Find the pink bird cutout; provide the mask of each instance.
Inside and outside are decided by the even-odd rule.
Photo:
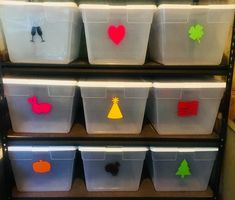
[[[52,105],[50,103],[44,102],[38,103],[37,97],[35,96],[30,97],[28,99],[28,103],[31,104],[32,107],[31,108],[34,113],[39,114],[46,114],[50,112],[51,112],[52,108]]]

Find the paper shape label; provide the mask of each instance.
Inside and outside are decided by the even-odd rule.
[[[31,109],[33,113],[38,114],[46,114],[50,113],[52,109],[52,105],[50,103],[44,102],[38,103],[37,97],[35,96],[30,97],[28,99],[28,103],[31,104]]]
[[[40,160],[35,162],[34,162],[32,166],[33,167],[33,171],[36,173],[41,173],[41,174],[50,172],[51,170],[51,164],[47,161]]]
[[[112,174],[112,176],[117,176],[119,172],[120,163],[118,162],[114,162],[116,163],[110,163],[105,166],[105,171]]]
[[[108,119],[116,120],[124,118],[123,117],[123,116],[120,108],[118,104],[119,103],[119,99],[118,97],[114,97],[113,99],[112,97],[112,103],[113,103],[109,112],[107,116]]]
[[[180,164],[180,165],[176,173],[176,175],[181,177],[183,179],[187,177],[185,176],[189,176],[191,175],[190,168],[186,159],[184,159]]]
[[[30,41],[33,42],[35,42],[34,38],[36,34],[36,33],[40,36],[41,40],[41,42],[45,42],[45,40],[43,38],[43,34],[42,30],[40,26],[33,26],[31,30],[31,37],[32,37]]]
[[[116,28],[114,25],[110,25],[107,30],[108,35],[110,39],[115,45],[119,45],[124,38],[126,33],[126,31],[125,26],[121,25],[118,25]]]
[[[180,117],[184,117],[197,116],[198,112],[199,104],[199,102],[195,100],[196,101],[178,101],[178,108],[177,115]]]
[[[204,27],[200,24],[194,24],[196,25],[192,25],[189,29],[188,31],[189,37],[191,40],[196,41],[197,41],[199,44],[204,35]]]

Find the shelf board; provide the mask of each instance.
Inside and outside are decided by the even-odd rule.
[[[8,135],[8,140],[13,144],[24,141],[25,144],[32,144],[32,142],[35,144],[55,144],[86,145],[157,145],[170,145],[171,141],[173,146],[175,142],[189,142],[189,145],[199,145],[196,141],[204,142],[211,142],[213,147],[215,145],[214,143],[219,141],[219,136],[214,132],[208,135],[177,135],[179,136],[171,135],[159,135],[153,127],[149,122],[145,122],[143,126],[142,132],[139,134],[87,134],[85,127],[84,122],[76,122],[73,126],[70,132],[66,134],[56,133],[17,133],[12,130],[9,130]],[[162,143],[162,141],[166,141],[169,143]],[[202,142],[200,145],[204,145]]]
[[[1,63],[2,71],[3,76],[28,76],[57,77],[55,76],[69,78],[76,77],[85,77],[89,76],[108,77],[112,76],[121,77],[119,76],[125,77],[125,76],[134,78],[135,77],[150,77],[164,75],[184,76],[185,75],[227,75],[229,67],[227,64],[223,64],[216,66],[169,66],[150,61],[148,61],[143,65],[89,65],[88,61],[80,60],[76,60],[69,64],[52,64],[18,63],[5,62]]]
[[[165,192],[155,191],[152,181],[148,178],[144,178],[141,182],[140,187],[138,191],[130,192],[112,192],[114,191],[106,192],[88,192],[85,185],[84,180],[80,178],[76,178],[74,182],[70,191],[64,192],[21,192],[17,191],[16,187],[14,187],[12,192],[12,196],[14,199],[21,198],[77,198],[131,198],[205,198],[212,199],[213,195],[213,192],[210,187],[205,191],[201,191],[179,192]]]

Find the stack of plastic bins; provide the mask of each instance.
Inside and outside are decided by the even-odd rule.
[[[137,191],[139,187],[142,170],[146,152],[149,149],[145,147],[83,147],[79,147],[82,156],[84,168],[86,182],[86,186],[88,191]]]
[[[73,122],[75,110],[76,89],[77,81],[61,80],[23,79],[19,79],[3,78],[4,88],[4,92],[7,99],[13,130],[16,132],[49,133],[65,133],[69,132]]]
[[[205,191],[207,188],[214,162],[215,161],[218,149],[216,148],[178,148],[166,147],[162,148],[156,147],[150,147],[151,152],[148,156],[148,164],[150,172],[154,186],[157,191]]]
[[[133,134],[137,134],[141,132],[145,109],[147,99],[149,90],[153,83],[145,82],[123,82],[101,81],[79,81],[79,85],[81,89],[81,93],[83,101],[84,111],[86,124],[86,128],[88,133],[99,133],[103,134],[110,133],[116,133],[120,134],[122,133]]]
[[[150,48],[150,55],[152,59],[167,65],[216,65],[220,64],[228,37],[230,28],[232,28],[232,21],[233,23],[235,5],[205,5],[201,6],[189,5],[160,5],[155,13],[151,31],[149,44]]]
[[[76,4],[71,2],[67,3],[60,2],[60,3],[51,2],[43,3],[36,3],[20,1],[6,1],[2,3],[2,18],[3,26],[10,59],[12,62],[31,63],[58,63],[65,64],[70,62],[78,57],[80,40],[81,24],[81,15]]]
[[[155,11],[156,7],[155,5],[128,5],[124,6],[112,5],[82,4],[78,7],[82,9],[82,16],[85,28],[85,31],[89,62],[92,64],[105,64],[136,65],[140,65],[144,63],[145,59],[149,35],[151,25],[154,11]]]
[[[76,152],[76,148],[71,146],[50,147],[22,146],[9,146],[8,148],[9,156],[15,179],[18,191],[24,191],[28,192],[33,191],[67,191],[71,189],[73,173],[74,160]]]
[[[218,111],[221,99],[223,95],[225,89],[226,83],[217,81],[214,79],[203,79],[199,80],[164,80],[153,83],[153,88],[149,96],[148,107],[148,117],[160,135],[181,135],[204,134],[211,134],[213,130],[214,125]]]

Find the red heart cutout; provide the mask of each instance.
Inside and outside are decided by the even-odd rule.
[[[123,39],[125,35],[125,27],[122,25],[120,25],[116,27],[114,25],[110,25],[107,31],[110,39],[117,45],[119,45],[119,44]]]

